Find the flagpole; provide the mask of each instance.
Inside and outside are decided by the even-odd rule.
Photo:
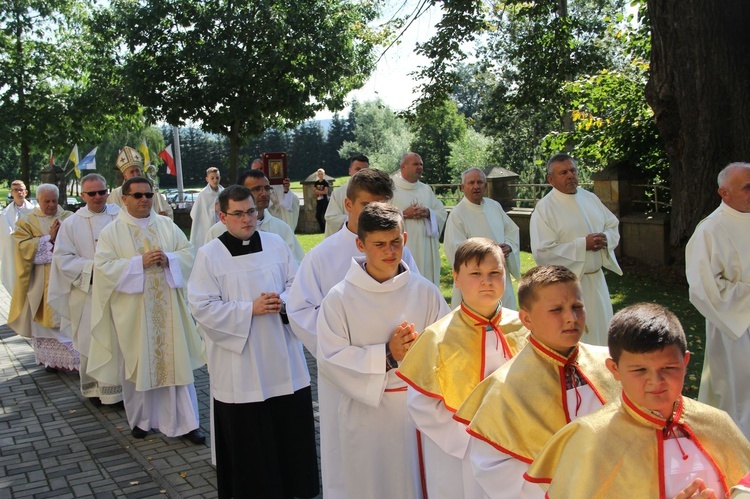
[[[172,131],[173,133],[174,153],[177,180],[178,196],[178,203],[182,203],[184,198],[183,197],[183,179],[181,163],[181,158],[179,136],[179,127],[173,125]]]

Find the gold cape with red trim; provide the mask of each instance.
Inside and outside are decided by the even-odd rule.
[[[568,423],[563,401],[566,395],[563,367],[572,356],[577,355],[576,363],[579,371],[603,403],[614,399],[620,394],[620,386],[605,367],[605,360],[608,356],[606,349],[579,343],[576,349],[566,358],[546,348],[531,336],[527,345],[520,353],[479,384],[455,414],[454,418],[469,425],[468,431],[474,436],[486,441],[499,450],[529,464],[546,443],[557,431]]]
[[[476,316],[459,306],[446,316],[424,330],[409,350],[397,372],[398,376],[420,392],[434,398],[442,399],[447,409],[454,413],[484,376],[484,350],[487,319]],[[489,321],[498,325],[513,357],[526,345],[529,332],[518,319],[518,312],[503,308]]]
[[[9,326],[18,334],[25,337],[31,337],[30,324],[20,323],[19,319],[23,321],[24,310],[28,299],[29,287],[33,276],[35,278],[37,273],[43,273],[44,285],[42,297],[37,309],[32,311],[32,320],[47,328],[59,327],[59,317],[47,303],[47,291],[51,264],[35,265],[34,260],[42,236],[49,235],[49,231],[42,228],[39,218],[45,216],[38,207],[18,221],[13,235],[15,244],[14,261],[16,275],[13,294],[7,320]],[[55,217],[61,222],[74,213],[58,208]],[[25,316],[27,321],[29,316]]]
[[[641,498],[665,498],[663,487],[663,465],[659,464],[659,442],[666,420],[649,414],[626,399],[619,398],[600,410],[575,421],[558,432],[548,443],[531,466],[525,478],[542,486],[550,498],[570,498],[575,497],[598,498],[626,497]],[[721,497],[750,470],[750,445],[739,429],[726,413],[702,403],[682,397],[682,407],[675,412],[674,422],[688,435],[714,464],[724,485],[724,491],[714,491]]]

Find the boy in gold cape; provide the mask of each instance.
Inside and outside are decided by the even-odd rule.
[[[684,377],[690,356],[682,327],[672,312],[656,304],[640,303],[622,310],[615,315],[609,328],[608,341],[611,358],[606,360],[607,367],[622,386],[622,396],[599,411],[570,424],[557,433],[539,454],[525,476],[526,480],[540,484],[550,498],[601,497],[642,497],[666,499],[674,497],[698,478],[719,497],[727,497],[730,486],[738,482],[750,467],[750,444],[725,412],[682,396]]]

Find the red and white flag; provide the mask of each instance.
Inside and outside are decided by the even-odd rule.
[[[177,174],[174,157],[172,151],[172,146],[171,144],[168,146],[157,155],[164,160],[167,166],[167,174],[174,176],[178,175]]]

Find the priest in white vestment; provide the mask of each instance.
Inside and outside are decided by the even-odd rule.
[[[256,230],[277,234],[282,238],[290,249],[297,264],[301,262],[305,255],[300,243],[288,224],[273,216],[268,210],[272,188],[261,170],[249,170],[241,175],[238,180],[238,184],[247,187],[251,192],[255,201],[255,205],[257,212],[257,221]],[[206,235],[205,244],[227,231],[226,224],[220,221],[211,227]]]
[[[686,272],[689,285],[690,301],[706,319],[706,349],[698,400],[728,412],[745,436],[750,439],[750,368],[748,362],[750,355],[750,163],[732,163],[719,174],[719,192],[722,202],[717,209],[699,224],[686,247]]]
[[[290,179],[284,178],[282,184],[277,184],[272,186],[271,196],[271,202],[268,211],[276,217],[289,225],[293,232],[295,231],[298,223],[300,208],[300,200],[297,194],[290,190]],[[251,165],[251,170],[263,170],[263,163],[261,159],[255,159]]]
[[[439,238],[445,224],[447,216],[447,212],[443,204],[435,195],[431,188],[420,181],[424,167],[421,157],[417,154],[409,152],[403,156],[400,163],[400,171],[393,176],[395,187],[392,203],[402,211],[405,221],[405,229],[409,236],[409,245],[420,272],[424,276],[435,284],[439,286],[440,282],[440,269],[441,263],[439,249],[440,245]]]
[[[250,494],[259,497],[313,497],[319,494],[317,458],[310,380],[302,344],[294,335],[286,319],[285,304],[297,267],[290,250],[279,236],[254,230],[257,212],[251,191],[247,187],[235,185],[225,189],[219,197],[222,220],[228,231],[200,248],[188,285],[188,292],[191,309],[204,334],[214,409],[212,417],[219,497],[244,497]]]
[[[583,339],[587,343],[606,347],[609,323],[613,315],[613,308],[603,269],[622,275],[622,271],[616,259],[614,251],[619,242],[619,221],[595,195],[578,187],[578,170],[574,159],[566,154],[558,154],[549,160],[547,167],[547,179],[553,188],[536,206],[530,220],[530,234],[532,253],[537,265],[559,265],[567,267],[580,278],[587,315],[587,334]]]
[[[153,427],[169,437],[184,436],[194,443],[205,443],[205,437],[200,431],[193,371],[203,365],[201,340],[189,311],[184,288],[193,263],[191,245],[181,230],[169,218],[156,215],[152,210],[153,192],[151,182],[142,177],[133,177],[123,184],[124,209],[120,210],[117,219],[101,231],[95,254],[92,313],[92,335],[87,374],[104,383],[116,384],[123,378],[123,396],[131,434],[136,438],[144,438]],[[118,346],[124,361],[124,376],[116,354]]]
[[[356,244],[358,215],[369,202],[387,201],[393,196],[393,182],[387,174],[381,170],[366,168],[354,175],[350,180],[345,203],[348,219],[344,227],[334,235],[325,239],[306,254],[300,266],[289,294],[287,312],[294,331],[311,354],[317,355],[317,319],[321,303],[330,290],[344,278],[351,265],[352,257],[362,256]],[[321,472],[323,483],[323,494],[328,499],[347,498],[344,488],[344,473],[338,438],[338,421],[335,413],[320,419],[321,434],[327,434],[326,439],[321,439]],[[319,403],[336,404],[340,397],[338,390],[319,371],[318,376],[318,393]],[[417,268],[407,246],[403,252],[402,259],[411,270]],[[409,270],[413,274],[419,271]]]
[[[193,204],[190,213],[192,221],[190,232],[190,240],[195,253],[203,245],[208,231],[213,225],[219,221],[218,196],[222,192],[223,188],[220,184],[221,175],[217,167],[211,167],[206,170],[206,177],[207,185],[199,193],[197,199]]]
[[[328,237],[339,231],[346,221],[347,217],[347,213],[344,204],[349,183],[348,179],[344,184],[333,190],[329,198],[329,203],[325,213],[325,227],[324,236]],[[352,176],[362,169],[369,167],[369,160],[366,155],[359,154],[349,158],[349,176]]]
[[[106,203],[107,195],[106,180],[100,174],[92,173],[81,178],[81,195],[86,204],[63,222],[59,230],[54,250],[49,284],[48,303],[71,327],[74,348],[79,352],[80,364],[79,374],[81,394],[95,402],[107,405],[116,404],[122,401],[122,388],[120,383],[113,385],[100,383],[86,373],[91,337],[91,312],[94,256],[99,235],[102,229],[117,218],[120,209],[115,205]]]
[[[0,281],[7,291],[9,295],[13,295],[13,286],[15,278],[14,259],[14,250],[15,244],[13,236],[16,223],[18,220],[32,211],[33,207],[32,203],[25,198],[28,192],[23,181],[19,180],[13,180],[10,185],[12,200],[2,211],[2,216],[0,216]]]
[[[456,250],[465,241],[473,237],[484,237],[494,241],[502,248],[505,259],[505,289],[502,299],[503,307],[517,311],[517,303],[510,276],[520,279],[520,232],[518,227],[505,212],[499,202],[484,196],[487,184],[485,174],[477,168],[471,168],[462,173],[461,188],[465,196],[451,211],[446,223],[444,237],[444,250],[449,264],[453,269]],[[461,302],[461,292],[453,285],[451,308],[455,309]]]
[[[14,291],[8,316],[8,326],[21,336],[31,338],[37,364],[43,365],[49,370],[61,369],[77,370],[79,366],[78,352],[74,350],[69,328],[61,330],[60,316],[47,304],[49,277],[53,251],[61,222],[73,214],[64,210],[58,205],[59,191],[56,185],[42,184],[37,187],[36,196],[39,206],[18,221],[13,235],[15,243],[15,276]]]
[[[370,203],[359,216],[357,246],[366,256],[354,258],[344,280],[335,286],[323,300],[317,322],[318,342],[318,370],[341,394],[338,399],[320,400],[320,420],[335,417],[338,422],[337,432],[343,466],[344,496],[371,499],[389,497],[406,499],[423,497],[419,464],[416,429],[409,420],[407,410],[407,385],[396,374],[396,369],[419,332],[445,315],[450,311],[438,288],[427,279],[411,273],[400,257],[408,236],[403,232],[403,219],[397,207],[383,203]],[[321,442],[328,440],[330,428],[321,426]],[[324,463],[329,455],[322,453]]]

